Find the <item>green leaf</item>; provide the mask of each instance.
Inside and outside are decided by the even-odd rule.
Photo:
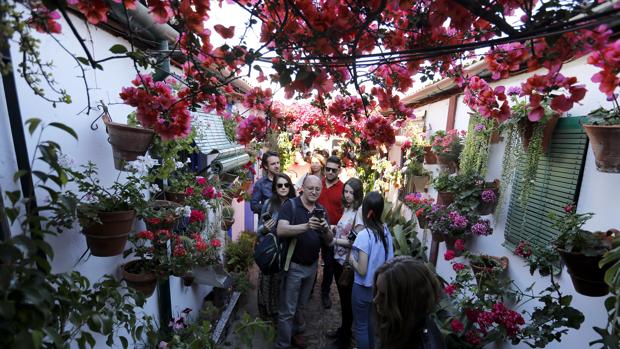
[[[124,349],[127,349],[128,347],[128,341],[125,336],[120,336],[119,338]]]
[[[87,58],[83,57],[79,56],[81,57],[76,57],[77,60],[84,65],[86,65],[90,66],[90,63]]]
[[[72,136],[77,140],[78,140],[78,136],[76,132],[70,127],[62,123],[57,122],[53,122],[48,125],[50,126],[58,128],[68,133]]]
[[[9,199],[12,205],[15,206],[20,199],[21,197],[21,191],[17,190],[15,191],[6,191],[5,193],[6,195]]]
[[[32,135],[42,120],[38,118],[31,118],[25,121],[25,123],[30,126],[28,126],[29,133]]]
[[[19,170],[14,174],[13,178],[14,182],[17,182],[17,180],[28,173],[28,171],[26,170]]]
[[[123,54],[128,52],[128,50],[125,46],[120,44],[115,44],[117,45],[113,45],[109,50],[111,52],[115,54]]]

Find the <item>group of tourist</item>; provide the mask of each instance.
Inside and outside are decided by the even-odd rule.
[[[353,338],[358,349],[376,348],[442,348],[442,345],[427,346],[442,339],[433,322],[426,319],[432,310],[440,291],[437,280],[424,264],[411,258],[394,258],[394,249],[391,234],[381,218],[385,201],[379,192],[369,192],[364,197],[362,181],[351,177],[344,183],[338,178],[342,167],[340,158],[334,155],[326,159],[318,154],[312,156],[310,172],[304,175],[296,187],[289,176],[280,172],[280,160],[277,153],[269,151],[263,154],[261,163],[265,175],[256,182],[252,195],[251,209],[259,215],[258,238],[270,232],[286,243],[281,253],[285,260],[282,272],[272,275],[259,274],[258,289],[258,304],[260,316],[278,324],[275,348],[306,347],[304,309],[309,300],[316,280],[320,251],[324,268],[321,286],[321,299],[324,309],[332,306],[329,293],[333,279],[339,280],[348,264],[354,271],[353,283],[337,282],[341,313],[341,324],[339,328],[325,334],[332,342],[330,348],[349,348]],[[424,301],[410,299],[417,294],[426,297]],[[377,334],[380,344],[375,344],[375,328],[379,330]],[[401,275],[412,275],[406,280],[401,280]],[[401,332],[398,336],[394,336],[395,331]]]

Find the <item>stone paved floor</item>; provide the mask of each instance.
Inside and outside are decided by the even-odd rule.
[[[340,325],[340,305],[335,282],[332,282],[332,288],[330,294],[332,301],[332,305],[331,309],[324,309],[321,303],[320,296],[320,282],[322,279],[322,267],[319,267],[319,274],[313,295],[306,310],[306,319],[307,329],[305,334],[308,344],[308,349],[323,349],[329,342],[324,333],[336,328]],[[254,317],[258,316],[256,297],[256,290],[252,290],[246,306],[241,311],[237,311],[235,320],[232,325],[227,337],[219,347],[223,348],[246,349],[247,347],[239,342],[238,336],[234,333],[233,329],[240,315],[244,310]],[[274,344],[264,340],[260,334],[256,334],[253,339],[252,349],[271,349]],[[256,284],[258,268],[255,265],[250,274],[252,283]]]

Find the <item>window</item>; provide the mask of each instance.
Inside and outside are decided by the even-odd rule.
[[[577,202],[582,174],[586,156],[588,140],[579,122],[580,117],[560,118],[554,133],[549,152],[541,158],[532,191],[526,203],[519,202],[518,197],[522,186],[521,181],[524,162],[519,163],[514,179],[505,232],[506,243],[510,246],[515,246],[521,240],[527,241],[534,245],[541,246],[548,244],[557,236],[558,232],[552,228],[547,215],[551,211],[561,214],[566,203]]]

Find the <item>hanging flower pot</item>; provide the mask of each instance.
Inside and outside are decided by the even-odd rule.
[[[153,294],[157,284],[157,278],[155,273],[149,272],[144,272],[143,269],[142,260],[134,260],[122,265],[121,269],[123,278],[126,282],[128,286],[133,288],[142,293],[148,298]]]
[[[432,146],[428,145],[429,146],[424,146],[424,152],[425,150],[424,157],[424,162],[427,164],[435,164],[437,163],[437,159],[436,155],[432,150]]]
[[[186,274],[182,276],[182,282],[185,287],[191,287],[193,284],[195,280],[195,277],[191,274]]]
[[[124,251],[128,236],[132,229],[136,215],[136,211],[131,210],[127,211],[107,212],[98,212],[97,215],[101,223],[93,222],[84,228],[83,232],[86,238],[87,245],[93,256],[104,257],[119,255]]]
[[[182,206],[174,201],[160,200],[155,200],[149,204],[144,215],[144,220],[147,230],[154,231],[163,229],[173,231],[176,226],[180,217],[176,212],[177,207],[178,208]]]
[[[447,206],[454,202],[455,198],[455,193],[451,192],[438,192],[437,197],[437,204]]]
[[[478,285],[487,281],[497,278],[501,274],[507,270],[509,263],[509,259],[505,256],[500,257],[483,255],[470,262],[470,265],[474,273]]]
[[[547,152],[552,140],[552,137],[560,116],[559,114],[555,114],[545,123],[543,131],[543,135],[542,146],[544,152]],[[526,118],[524,118],[519,121],[523,147],[527,151],[536,126],[537,126],[538,122],[533,122]]]
[[[583,295],[594,297],[598,297],[605,296],[609,291],[608,285],[604,281],[604,275],[608,267],[599,268],[599,262],[603,255],[587,256],[579,252],[570,252],[566,250],[558,248],[559,253],[566,265],[574,287],[577,292]]]
[[[595,158],[597,169],[602,172],[620,173],[620,125],[594,125],[584,124],[583,127],[589,138]]]
[[[124,167],[127,162],[136,160],[138,156],[144,155],[148,149],[152,141],[155,132],[151,129],[139,127],[134,127],[113,122],[108,114],[104,114],[103,119],[109,136],[108,141],[112,146],[115,168],[118,170],[124,170]]]
[[[428,183],[429,183],[430,177],[428,176],[411,176],[415,192],[424,192]]]

